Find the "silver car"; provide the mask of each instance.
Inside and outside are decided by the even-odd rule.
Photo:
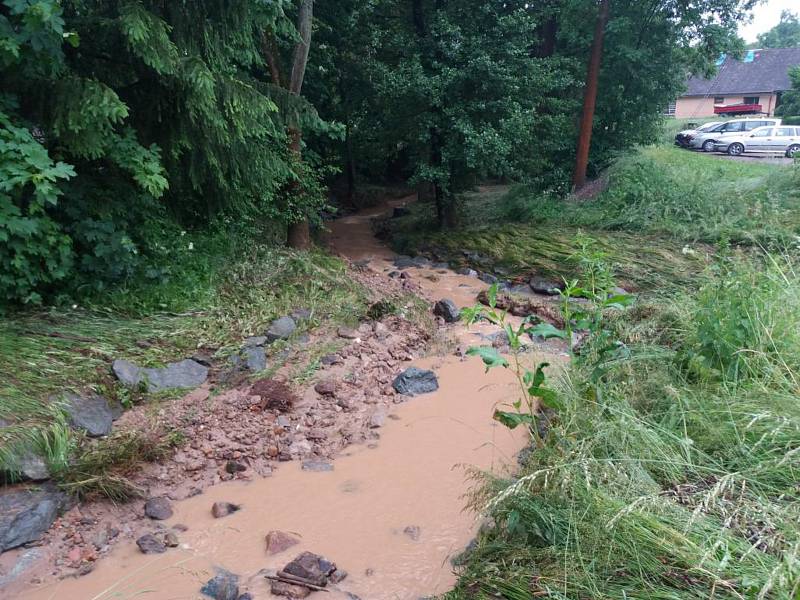
[[[768,126],[779,126],[781,122],[780,118],[763,117],[758,118],[734,119],[717,126],[708,131],[692,135],[689,141],[689,147],[695,149],[702,149],[703,151],[710,152],[714,151],[716,143],[723,143],[735,137],[743,136],[757,128]]]
[[[745,154],[761,153],[782,154],[788,157],[800,156],[800,127],[794,126],[781,126],[777,127],[762,127],[754,130],[748,134],[721,140],[715,144],[715,151],[724,152],[732,156],[739,156]]]

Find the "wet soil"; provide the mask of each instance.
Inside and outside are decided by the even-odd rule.
[[[179,416],[202,402],[204,416],[189,429],[190,443],[170,460],[147,468],[139,480],[151,495],[165,494],[173,498],[173,517],[157,523],[144,518],[139,504],[118,506],[96,503],[75,508],[62,518],[41,547],[7,553],[0,558],[0,574],[25,560],[27,569],[2,591],[13,598],[75,600],[147,597],[162,599],[201,599],[200,588],[220,567],[240,575],[240,589],[257,599],[272,597],[262,569],[279,569],[304,549],[325,555],[350,575],[334,588],[329,598],[412,599],[445,592],[456,580],[450,560],[467,546],[479,526],[478,515],[464,508],[477,471],[506,477],[513,472],[516,454],[528,441],[524,432],[507,430],[491,419],[494,407],[517,398],[513,374],[499,369],[486,374],[478,358],[465,358],[463,350],[498,330],[485,322],[467,329],[463,324],[440,325],[434,339],[402,317],[393,316],[376,323],[365,323],[353,334],[338,339],[340,362],[322,369],[315,381],[338,381],[335,394],[319,393],[312,382],[299,393],[300,403],[287,412],[260,410],[247,385],[213,396],[203,387],[163,411]],[[404,277],[391,278],[393,254],[372,236],[372,220],[409,200],[402,199],[337,220],[330,225],[330,247],[354,263],[353,276],[377,290],[377,297],[399,291],[416,293],[430,301],[448,297],[460,307],[474,304],[476,295],[488,286],[477,279],[436,268],[408,268]],[[401,370],[411,365],[434,369],[439,379],[439,391],[409,399],[395,396],[389,383]],[[143,555],[132,540],[159,528],[174,528],[180,545],[160,555]],[[266,554],[264,536],[273,529],[298,535],[301,543],[277,555]],[[64,571],[65,556],[99,536],[105,544],[97,557],[74,556],[76,569]],[[217,500],[241,505],[241,510],[217,520],[210,510]],[[300,468],[302,459],[330,461],[334,469],[319,472]],[[222,466],[229,460],[239,461],[247,467],[243,473],[228,474]],[[562,357],[529,352],[524,360],[558,362]],[[326,341],[314,335],[299,353]]]

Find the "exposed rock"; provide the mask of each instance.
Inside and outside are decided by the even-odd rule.
[[[95,394],[83,396],[68,393],[63,396],[65,401],[64,408],[69,418],[70,423],[74,428],[84,430],[88,436],[93,437],[106,436],[111,432],[113,421],[121,415],[122,407],[118,404],[113,408],[105,398]]]
[[[267,336],[252,336],[245,339],[244,343],[244,347],[246,348],[264,346],[267,342]]]
[[[8,572],[0,571],[0,589],[10,584],[15,581],[19,581],[21,576],[31,569],[38,565],[43,557],[42,549],[32,548],[21,553],[16,559],[13,566]],[[0,552],[2,552],[2,547],[0,547]]]
[[[381,411],[377,411],[371,415],[369,423],[369,428],[379,428],[383,426],[386,420],[386,416],[385,412]]]
[[[429,393],[438,390],[438,380],[436,376],[432,371],[420,369],[416,367],[410,367],[404,371],[394,379],[393,384],[394,389],[400,394],[413,396],[413,395]]]
[[[401,272],[396,270],[392,270],[394,271],[389,272],[388,276],[391,278],[398,278],[401,276]]]
[[[326,472],[334,470],[334,465],[330,462],[319,460],[307,460],[302,463],[302,470],[316,472]]]
[[[228,460],[225,465],[225,471],[230,474],[234,474],[246,471],[247,467],[246,465],[236,461]]]
[[[548,295],[558,295],[560,291],[565,288],[564,282],[552,279],[548,279],[536,276],[534,276],[529,281],[530,288],[536,293]]]
[[[170,501],[165,497],[154,497],[149,499],[145,502],[144,509],[145,516],[155,520],[165,520],[170,518],[173,514],[173,512]]]
[[[18,476],[24,480],[39,482],[48,480],[50,477],[48,466],[42,457],[30,451],[25,451],[15,462],[13,470]]]
[[[484,282],[490,284],[490,285],[498,282],[499,281],[497,277],[489,273],[484,273],[479,274],[479,279]]]
[[[453,301],[449,299],[441,299],[435,303],[433,310],[434,315],[442,317],[446,322],[451,323],[458,321],[461,315],[459,310]]]
[[[294,333],[297,328],[295,320],[289,316],[283,316],[273,321],[270,325],[266,332],[267,341],[271,343],[275,341],[289,338]]]
[[[352,328],[341,326],[337,332],[339,337],[346,339],[356,339],[360,337],[360,334],[358,330]]]
[[[322,556],[307,551],[302,553],[284,567],[282,571],[303,579],[315,585],[324,587],[327,583],[327,578],[332,572],[336,570],[336,565]]]
[[[239,596],[239,576],[223,569],[218,569],[217,574],[204,585],[201,589],[201,593],[215,600],[238,600]]]
[[[163,540],[153,534],[145,534],[137,539],[136,543],[143,554],[158,554],[166,552],[167,547]]]
[[[172,363],[163,368],[150,368],[144,369],[144,377],[146,378],[148,391],[154,392],[171,389],[195,388],[200,386],[206,381],[208,374],[208,368],[193,360],[188,359]]]
[[[64,494],[53,489],[48,489],[35,490],[23,489],[12,489],[0,495],[0,552],[21,546],[30,542],[37,541],[49,528],[58,515],[66,500]]]
[[[617,286],[613,287],[609,290],[609,295],[610,297],[617,296],[629,295],[631,293],[624,288]]]
[[[118,379],[127,386],[134,387],[144,382],[149,393],[170,389],[196,388],[204,383],[208,375],[208,367],[192,359],[186,359],[175,363],[171,363],[163,368],[141,368],[127,361],[117,359],[113,362],[112,368]]]
[[[421,534],[421,528],[415,525],[411,525],[404,528],[403,533],[414,541],[419,541]]]
[[[274,555],[282,552],[298,544],[299,540],[294,536],[282,531],[274,530],[267,533],[265,537],[266,547],[266,551],[268,555]]]
[[[211,509],[212,515],[216,518],[221,518],[229,515],[240,510],[241,506],[232,503],[220,501],[213,504]]]
[[[337,388],[337,382],[334,380],[324,380],[317,383],[314,388],[316,392],[322,395],[331,396],[335,395]]]
[[[114,374],[121,383],[129,387],[135,387],[139,385],[142,380],[142,368],[126,360],[118,359],[112,363],[112,370]]]
[[[267,360],[266,353],[263,347],[259,346],[243,347],[243,353],[247,369],[253,372],[257,372],[265,370],[267,367]]]
[[[271,580],[270,590],[273,595],[286,597],[292,599],[299,599],[306,598],[310,593],[310,589],[304,586],[291,584],[281,581]]]
[[[329,366],[333,365],[342,364],[343,362],[342,358],[337,354],[330,354],[320,357],[320,363],[325,366]]]
[[[238,600],[254,600],[252,594],[248,593],[244,593],[239,596]]]
[[[457,271],[457,274],[472,277],[477,277],[478,275],[477,271],[473,269],[469,268],[462,268]]]

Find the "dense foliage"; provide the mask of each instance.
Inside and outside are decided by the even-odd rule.
[[[326,127],[299,98],[289,98],[270,82],[260,50],[265,35],[291,40],[295,34],[286,12],[292,9],[291,2],[218,2],[199,0],[180,3],[76,0],[5,0],[0,5],[0,75],[3,81],[0,108],[4,178],[0,206],[4,218],[0,270],[0,300],[32,302],[76,279],[96,286],[141,275],[157,279],[182,228],[205,225],[234,214],[240,219],[290,220],[304,217],[305,207],[291,201],[286,190],[292,181],[316,178],[289,153],[284,121],[288,115],[299,115],[311,126]],[[303,199],[314,206],[322,195]]]
[[[781,103],[776,110],[776,115],[800,117],[800,66],[789,70],[789,76],[792,83],[792,88],[784,92],[781,99]]]
[[[458,196],[483,179],[529,180],[541,188],[563,193],[571,166],[585,67],[596,8],[594,0],[568,0],[449,3],[438,0],[347,0],[316,5],[310,0],[190,0],[166,3],[158,0],[1,0],[0,5],[0,150],[4,177],[0,193],[0,302],[20,303],[56,300],[133,282],[163,283],[171,277],[170,256],[186,247],[183,230],[262,236],[277,229],[298,231],[323,208],[329,174],[338,168],[347,178],[351,195],[358,180],[401,179],[434,196],[440,225],[451,225],[459,219]],[[706,72],[714,58],[734,45],[736,20],[753,0],[711,0],[647,4],[630,0],[612,2],[601,81],[591,165],[595,172],[606,165],[614,152],[655,137],[663,104],[678,93],[687,72]]]
[[[797,15],[789,11],[782,11],[779,23],[774,27],[768,31],[759,35],[754,46],[758,48],[777,48],[800,47],[800,20]]]

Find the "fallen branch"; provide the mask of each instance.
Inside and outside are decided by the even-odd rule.
[[[320,591],[329,592],[330,590],[314,584],[303,578],[292,575],[279,570],[278,575],[265,575],[266,579],[277,581],[294,585],[300,585],[316,591]]]

